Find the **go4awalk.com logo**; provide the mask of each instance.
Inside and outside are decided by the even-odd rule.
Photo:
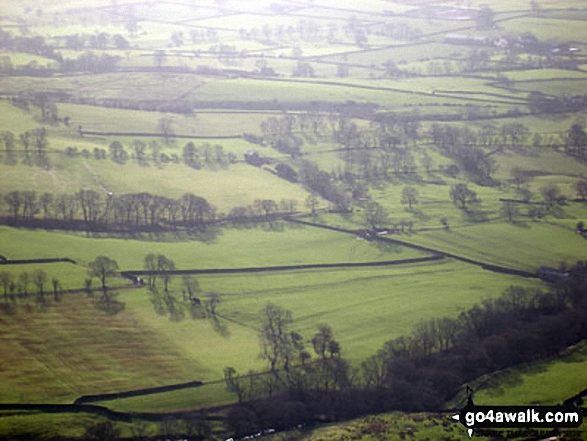
[[[457,414],[451,417],[465,426],[470,437],[479,430],[492,429],[571,429],[579,427],[583,420],[583,409],[571,406],[475,406],[470,396],[467,405]]]

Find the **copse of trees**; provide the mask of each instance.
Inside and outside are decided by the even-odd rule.
[[[223,146],[218,144],[212,145],[206,142],[199,146],[196,146],[193,142],[189,142],[184,145],[182,157],[185,164],[195,169],[200,169],[204,167],[214,169],[217,167],[226,168],[231,164],[236,162],[237,160],[236,156],[230,152],[229,153],[225,152]]]
[[[176,268],[175,262],[164,255],[151,253],[145,256],[143,269],[147,272],[147,285],[152,303],[157,313],[161,315],[169,315],[170,319],[177,321],[184,319],[187,311],[193,319],[199,319],[208,318],[212,320],[217,330],[223,326],[218,322],[217,309],[222,300],[217,292],[203,292],[197,280],[191,275],[185,274],[180,277],[173,274]]]

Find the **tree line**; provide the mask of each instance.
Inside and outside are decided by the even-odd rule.
[[[89,190],[81,190],[73,194],[53,194],[47,192],[40,194],[34,191],[11,191],[2,198],[5,216],[17,224],[35,220],[41,221],[40,225],[50,224],[56,220],[59,224],[67,223],[71,224],[82,223],[82,228],[89,231],[102,225],[113,225],[131,227],[144,227],[157,229],[166,227],[196,227],[203,230],[212,222],[228,221],[234,226],[244,225],[250,222],[266,221],[270,222],[280,215],[295,213],[298,205],[295,199],[283,199],[279,201],[268,199],[256,199],[250,206],[239,206],[232,208],[228,214],[219,215],[216,208],[204,198],[187,192],[178,199],[155,195],[146,192],[116,195]]]
[[[0,271],[0,286],[2,289],[3,301],[1,307],[4,312],[12,312],[15,307],[20,304],[30,307],[31,298],[38,307],[45,307],[47,303],[47,297],[52,294],[55,302],[60,302],[63,292],[63,287],[61,281],[56,277],[50,277],[46,271],[38,269],[31,271],[23,271],[18,274],[8,271]]]
[[[555,355],[562,350],[587,337],[587,262],[580,262],[567,270],[568,277],[561,277],[551,290],[544,291],[512,286],[501,297],[486,300],[454,318],[441,318],[419,323],[410,335],[390,340],[374,355],[363,362],[360,368],[354,370],[341,356],[341,348],[328,325],[321,325],[309,341],[292,330],[293,319],[290,311],[270,303],[261,311],[260,356],[267,361],[267,372],[240,374],[230,367],[225,368],[225,383],[228,389],[236,394],[239,404],[228,411],[227,424],[237,437],[264,430],[288,428],[300,424],[351,418],[361,415],[399,410],[404,411],[437,411],[465,384],[489,372]]]
[[[8,216],[15,220],[33,220],[41,213],[44,220],[73,221],[82,221],[88,225],[102,223],[106,224],[110,223],[137,226],[141,225],[156,226],[162,223],[204,227],[205,223],[215,219],[216,208],[203,198],[188,192],[178,199],[154,195],[146,192],[131,194],[115,195],[109,192],[105,194],[92,190],[81,190],[74,194],[61,194],[43,193],[39,195],[34,191],[13,191],[5,195],[3,199],[6,207]]]

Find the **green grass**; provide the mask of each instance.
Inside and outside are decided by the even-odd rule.
[[[142,270],[144,256],[149,253],[163,254],[175,261],[178,269],[230,268],[306,264],[375,261],[405,259],[425,256],[422,252],[396,247],[379,249],[374,244],[356,240],[354,236],[308,227],[293,226],[286,224],[283,231],[268,231],[261,228],[247,229],[222,229],[214,241],[204,242],[182,237],[168,236],[167,241],[146,237],[141,240],[110,238],[88,238],[81,235],[35,230],[25,230],[0,227],[0,254],[12,259],[69,257],[85,265],[99,255],[105,255],[118,261],[121,270]]]
[[[259,326],[258,312],[269,301],[291,310],[295,320],[295,327],[308,339],[315,333],[317,324],[326,323],[332,326],[335,336],[341,342],[343,356],[357,363],[374,353],[385,341],[409,333],[419,321],[441,316],[454,316],[484,298],[500,295],[511,284],[536,285],[537,281],[529,281],[511,276],[497,275],[472,266],[450,261],[443,262],[382,268],[308,271],[277,274],[265,274],[197,277],[204,291],[213,290],[222,294],[221,313],[239,322],[255,327]]]
[[[67,403],[84,394],[111,392],[166,384],[197,379],[202,374],[196,361],[180,354],[172,344],[152,328],[142,326],[130,308],[116,316],[110,316],[96,309],[84,295],[67,295],[58,305],[50,304],[45,311],[34,310],[28,313],[19,308],[13,315],[4,315],[0,317],[6,339],[2,346],[3,367],[0,371],[0,401],[7,402]],[[204,324],[194,324],[192,342],[195,335],[204,335]],[[146,305],[148,299],[143,295]]]
[[[573,79],[585,79],[587,74],[584,72],[579,72],[575,70],[551,69],[535,69],[531,70],[510,72],[505,73],[507,78],[513,81],[549,80],[555,78],[562,79],[566,78]]]
[[[587,242],[572,231],[544,223],[527,222],[521,225],[513,225],[505,223],[491,223],[452,229],[447,231],[441,230],[423,232],[403,239],[407,241],[483,262],[531,271],[537,270],[539,266],[550,266],[557,267],[562,261],[573,265],[577,260],[584,259],[587,252]]]
[[[57,63],[53,60],[49,58],[44,57],[26,53],[4,52],[1,56],[8,56],[10,59],[14,67],[22,67],[32,62],[37,62],[38,66],[47,67],[56,67]]]
[[[6,411],[0,413],[0,436],[4,439],[22,439],[26,437],[29,439],[49,439],[58,435],[70,439],[76,439],[84,435],[85,428],[100,421],[102,419],[93,414],[44,414],[37,412],[14,412]]]
[[[514,84],[514,89],[530,93],[528,92],[536,91],[541,92],[547,95],[553,95],[559,97],[563,97],[571,95],[581,95],[587,89],[587,79],[571,79],[567,80],[556,80],[528,82],[518,82]]]
[[[482,405],[521,405],[525,404],[556,405],[584,390],[587,386],[587,345],[583,343],[557,358],[532,363],[498,372],[480,380],[479,388],[475,396],[475,404]]]
[[[301,441],[335,441],[343,439],[351,439],[359,441],[397,441],[408,439],[415,441],[438,440],[444,440],[465,441],[470,439],[464,427],[460,424],[450,419],[450,415],[434,414],[408,414],[395,412],[357,419],[349,422],[333,424],[302,432],[295,439]],[[271,441],[286,441],[282,434],[278,434],[270,438]],[[488,438],[475,436],[479,439],[488,439]]]
[[[18,135],[25,131],[35,129],[41,126],[34,118],[34,114],[13,106],[6,102],[0,102],[0,131],[12,131],[15,136],[15,139],[18,140]],[[4,143],[2,143],[2,147],[4,147]]]
[[[207,384],[200,387],[136,397],[106,401],[95,402],[96,404],[118,411],[147,412],[159,412],[163,411],[167,412],[193,409],[199,407],[211,407],[234,403],[236,399],[236,395],[227,390],[224,381],[215,383]]]
[[[47,263],[45,264],[26,264],[4,265],[0,266],[0,273],[5,271],[13,275],[15,284],[18,284],[18,276],[25,271],[31,274],[38,269],[46,272],[48,277],[44,289],[47,294],[53,293],[52,278],[58,279],[61,288],[65,290],[74,289],[79,289],[84,287],[84,282],[88,277],[87,268],[69,263]],[[124,285],[129,283],[122,279],[114,279],[111,283],[117,285]],[[29,292],[37,292],[31,281]],[[95,279],[93,287],[98,287],[97,282]],[[4,293],[2,288],[2,295]]]
[[[524,280],[516,277],[497,275],[463,264],[448,261],[434,264],[410,265],[392,268],[297,271],[275,274],[196,276],[203,291],[216,291],[222,296],[218,314],[231,320],[226,323],[231,334],[218,351],[217,341],[205,346],[194,344],[193,338],[182,327],[193,326],[188,319],[170,326],[167,318],[153,318],[153,313],[141,298],[129,293],[125,295],[128,307],[145,319],[145,325],[165,336],[188,357],[198,358],[201,366],[211,368],[210,375],[221,378],[224,366],[233,366],[242,374],[252,368],[263,369],[264,363],[255,356],[259,353],[254,329],[260,325],[259,311],[269,301],[291,310],[294,318],[294,328],[304,336],[307,346],[319,323],[327,323],[332,327],[336,338],[341,344],[343,356],[356,365],[380,348],[385,341],[409,333],[419,321],[442,316],[454,316],[485,298],[498,295],[511,284],[538,286],[537,282]],[[211,384],[203,387],[148,396],[118,400],[102,403],[115,409],[138,411],[166,411],[222,404],[236,397],[224,392],[222,384]],[[251,339],[239,341],[238,355],[228,354],[235,351],[235,339],[243,333]]]
[[[525,17],[512,20],[504,21],[499,24],[504,33],[514,32],[517,34],[522,34],[526,32],[530,32],[536,36],[539,40],[543,40],[558,39],[562,36],[571,36],[570,40],[583,40],[586,36],[584,23],[580,20],[569,20],[546,18]]]
[[[147,112],[136,110],[116,109],[86,105],[66,104],[60,104],[58,108],[61,115],[68,115],[72,118],[70,123],[72,127],[82,126],[85,131],[161,133],[158,124],[161,118],[171,119],[175,133],[183,135],[206,136],[238,136],[245,132],[257,132],[262,121],[271,115],[256,112],[248,113],[197,112],[191,115],[182,115],[158,112]],[[180,140],[179,143],[188,141]]]
[[[103,194],[102,184],[110,191],[117,194],[148,192],[158,195],[177,198],[186,193],[193,193],[204,198],[218,209],[220,213],[227,213],[236,206],[245,206],[252,205],[256,199],[269,199],[279,202],[283,199],[296,200],[300,211],[305,210],[304,202],[310,193],[299,185],[282,179],[267,171],[244,163],[231,164],[227,169],[214,170],[210,169],[195,170],[183,164],[172,163],[159,167],[153,165],[144,167],[130,161],[123,166],[107,160],[84,159],[83,157],[67,158],[50,154],[50,161],[52,166],[48,169],[25,165],[21,163],[14,166],[0,164],[0,185],[5,193],[15,190],[26,190],[55,193],[75,193],[82,189],[92,189]],[[231,150],[240,151],[243,147],[235,147]]]
[[[523,153],[508,151],[495,156],[499,167],[494,177],[499,180],[506,181],[512,179],[511,173],[514,168],[519,168],[532,174],[548,174],[559,184],[563,183],[567,188],[569,180],[576,182],[577,178],[570,178],[569,175],[579,175],[587,172],[587,167],[583,164],[575,160],[571,157],[561,152],[546,148],[529,148],[527,152]],[[542,180],[541,178],[536,180],[538,182]],[[570,191],[565,188],[565,192]]]

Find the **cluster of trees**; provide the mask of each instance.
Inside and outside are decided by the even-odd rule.
[[[130,44],[124,36],[120,34],[111,35],[104,32],[97,32],[93,34],[72,34],[65,36],[65,48],[78,51],[85,49],[107,49],[112,48],[122,50],[130,48]]]
[[[205,167],[214,169],[215,167],[226,168],[231,164],[237,162],[237,157],[232,152],[226,153],[224,150],[223,146],[218,144],[212,145],[206,142],[199,146],[197,146],[192,142],[188,142],[183,149],[183,160],[185,164],[193,168],[198,169]]]
[[[55,301],[60,302],[63,292],[62,285],[58,278],[54,277],[50,279],[48,273],[43,270],[38,269],[31,271],[22,271],[17,275],[6,270],[0,271],[0,285],[3,295],[2,310],[6,312],[11,312],[16,305],[20,304],[29,305],[29,301],[34,298],[36,304],[42,307],[46,306],[47,300],[47,296],[52,294]]]
[[[10,32],[0,29],[0,47],[6,52],[20,52],[29,53],[53,59],[57,61],[61,61],[61,58],[59,54],[55,53],[54,48],[47,44],[44,38],[40,36],[13,36]]]
[[[242,436],[264,429],[277,429],[290,427],[296,424],[307,422],[312,407],[321,408],[338,392],[351,387],[355,379],[349,364],[341,356],[341,348],[330,327],[325,324],[318,325],[316,332],[309,341],[305,341],[304,337],[292,329],[293,319],[291,312],[269,302],[261,311],[262,323],[259,335],[260,357],[267,361],[268,371],[262,373],[250,372],[246,374],[239,374],[232,366],[224,369],[224,378],[227,389],[237,395],[239,406],[231,409],[227,417],[227,423],[237,436]]]
[[[306,348],[307,341],[292,329],[291,312],[269,303],[261,313],[263,319],[260,334],[261,355],[268,363],[268,372],[241,375],[231,368],[225,368],[225,383],[238,397],[239,405],[230,410],[226,421],[238,437],[262,430],[285,428],[321,420],[332,420],[395,410],[410,411],[432,411],[440,409],[448,399],[452,398],[463,384],[489,372],[551,356],[587,337],[587,261],[568,269],[568,274],[549,293],[513,286],[499,298],[489,299],[454,318],[436,319],[418,324],[410,336],[396,338],[386,343],[382,349],[362,363],[360,369],[352,369],[341,356],[341,348],[327,325],[321,325],[310,341],[314,356]]]
[[[198,282],[192,275],[186,274],[181,276],[179,285],[172,286],[173,272],[176,268],[174,261],[161,254],[150,254],[144,257],[144,269],[147,273],[147,285],[153,305],[158,314],[167,315],[173,320],[182,320],[188,310],[192,318],[209,318],[218,324],[217,308],[221,301],[221,297],[215,292],[203,293]]]
[[[243,28],[239,29],[239,37],[243,40],[254,40],[266,44],[280,44],[289,45],[299,42],[315,42],[319,41],[331,43],[339,43],[344,40],[350,40],[356,45],[362,48],[368,47],[368,39],[371,34],[380,37],[386,37],[393,40],[409,40],[419,38],[422,34],[421,30],[402,23],[369,24],[362,22],[355,16],[350,16],[342,26],[332,21],[325,27],[313,20],[303,19],[299,20],[295,26],[277,25],[273,26],[266,24],[261,28],[254,27],[249,29]],[[277,3],[272,6],[276,10],[282,8]],[[298,54],[294,53],[294,57],[302,56],[299,49]]]
[[[302,161],[300,166],[299,179],[303,184],[313,192],[319,195],[334,205],[336,209],[348,211],[350,206],[350,198],[346,191],[339,185],[332,178],[329,174],[319,168],[315,163],[308,161]]]
[[[136,226],[145,226],[156,227],[163,223],[176,225],[204,227],[206,223],[215,219],[216,209],[203,198],[190,193],[185,194],[177,199],[153,195],[149,193],[128,194],[116,195],[109,193],[104,195],[93,190],[81,190],[74,194],[60,194],[44,193],[39,196],[33,191],[12,191],[4,196],[4,201],[8,209],[8,215],[15,220],[29,220],[34,219],[42,212],[43,219],[63,221],[83,221],[90,229],[92,224],[109,223]]]
[[[120,57],[106,54],[97,55],[92,52],[87,52],[76,58],[64,58],[60,53],[56,52],[54,47],[47,44],[44,38],[40,36],[29,37],[25,36],[14,36],[8,32],[0,29],[0,47],[6,51],[11,52],[20,52],[29,53],[46,57],[54,60],[59,64],[59,68],[63,73],[80,72],[88,72],[97,73],[108,72],[116,70]],[[66,47],[78,50],[88,47],[94,49],[105,49],[108,47],[110,38],[106,33],[99,33],[88,37],[77,35],[71,35],[66,38]],[[118,34],[111,38],[116,48],[121,49],[127,49],[129,45],[122,35]],[[33,70],[41,68],[39,66],[28,64]]]
[[[232,208],[226,216],[226,219],[234,226],[241,226],[259,220],[271,222],[277,215],[290,214],[296,213],[298,201],[294,199],[283,199],[279,202],[269,199],[256,199],[252,205],[246,206],[237,206]]]
[[[16,145],[17,141],[22,147],[24,152],[24,163],[28,165],[36,163],[40,166],[48,166],[48,159],[46,154],[49,143],[47,130],[44,126],[36,129],[26,131],[18,135],[18,140],[12,131],[4,131],[0,133],[0,142],[4,143],[5,157],[5,163],[9,165],[13,165],[17,163],[16,156]]]
[[[66,73],[78,72],[101,73],[111,72],[116,70],[121,57],[105,54],[103,53],[99,55],[92,52],[85,52],[85,53],[76,58],[66,58],[61,61],[60,67],[61,72]]]

